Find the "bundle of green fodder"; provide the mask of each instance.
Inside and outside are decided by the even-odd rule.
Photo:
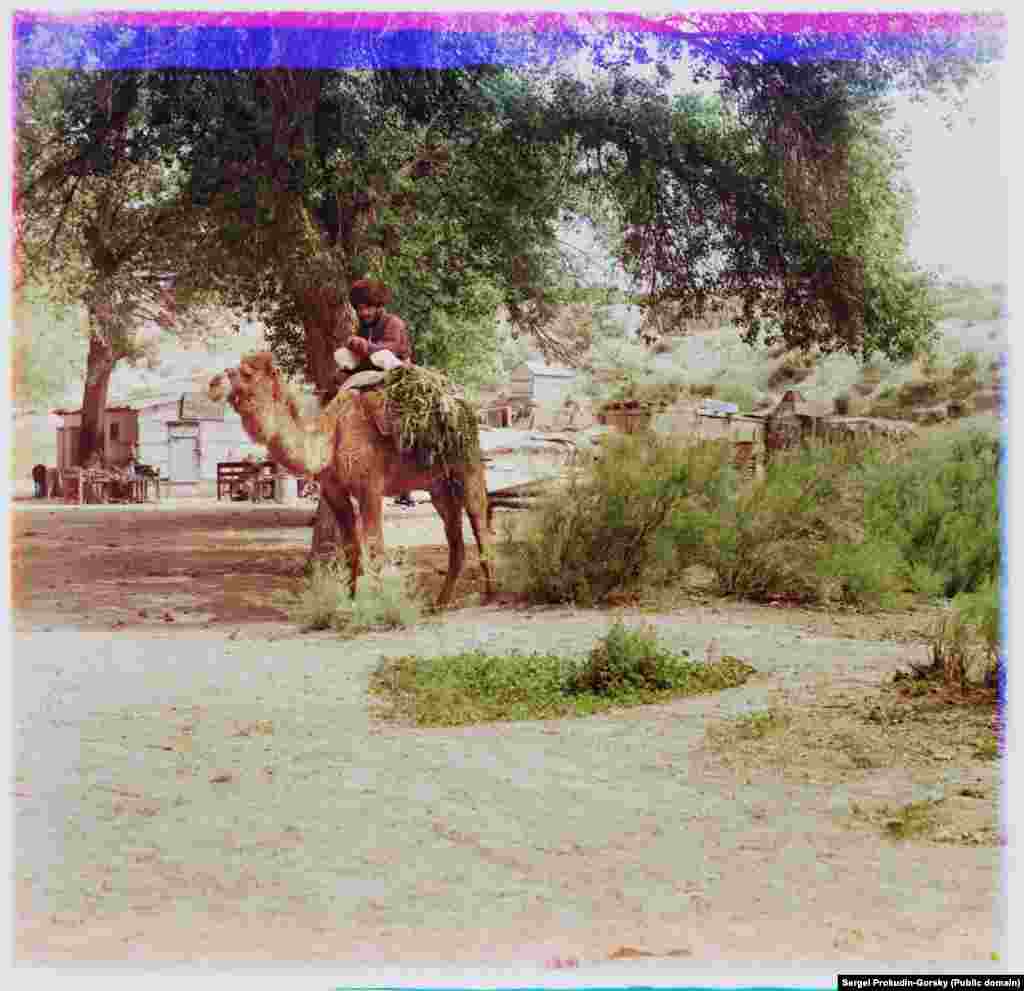
[[[413,451],[423,468],[438,463],[447,466],[480,460],[479,436],[476,414],[471,405],[458,394],[455,387],[446,376],[436,371],[416,366],[402,366],[391,371],[381,387],[389,411],[398,426],[400,447],[406,451]]]

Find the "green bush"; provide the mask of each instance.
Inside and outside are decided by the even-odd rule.
[[[822,589],[822,598],[863,609],[891,609],[906,605],[906,593],[913,585],[910,570],[898,548],[884,541],[866,540],[860,543],[840,543],[824,546],[816,563],[817,574],[825,583]]]
[[[1001,607],[998,580],[988,579],[976,591],[962,593],[954,598],[936,624],[930,639],[933,671],[940,671],[946,682],[963,686],[970,680],[981,682],[992,688],[1002,687],[1004,675],[1004,654],[1001,650]]]
[[[673,514],[685,501],[708,491],[729,460],[729,446],[718,442],[703,442],[685,446],[653,434],[609,436],[601,452],[570,477],[566,487],[529,514],[518,542],[505,544],[505,584],[534,602],[591,605],[607,600],[612,593],[627,593],[668,578],[679,564],[680,548],[696,546],[700,535],[673,521]]]
[[[759,600],[780,596],[807,601],[819,600],[824,592],[818,563],[832,545],[856,543],[861,537],[856,509],[860,494],[855,473],[851,471],[853,451],[843,445],[812,445],[774,456],[761,479],[745,484],[723,477],[713,500],[701,510],[689,510],[678,515],[696,517],[689,530],[701,537],[697,554],[699,561],[714,572],[720,593]]]
[[[994,658],[1000,652],[1002,612],[1000,597],[1000,584],[997,578],[989,577],[975,591],[962,593],[953,600],[953,604],[973,627]]]
[[[997,580],[1000,566],[1000,527],[998,481],[1000,446],[998,438],[974,429],[942,437],[928,446],[915,447],[912,457],[879,461],[869,467],[865,495],[864,514],[866,529],[873,539],[887,542],[898,548],[909,565],[921,576],[930,574],[941,583],[944,596],[978,589],[988,580]]]
[[[616,622],[605,637],[592,650],[585,663],[569,680],[568,689],[572,694],[590,693],[608,695],[644,690],[661,691],[671,688],[678,674],[678,657],[658,644],[652,631],[645,628],[629,630],[620,622]]]

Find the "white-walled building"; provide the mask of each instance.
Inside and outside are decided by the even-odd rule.
[[[242,460],[249,453],[259,460],[266,458],[266,449],[248,439],[236,412],[225,404],[212,402],[199,392],[153,398],[135,408],[125,405],[107,407],[105,420],[103,457],[107,465],[120,466],[129,460],[132,444],[137,443],[138,462],[154,467],[181,494],[197,489],[200,482],[216,480],[218,462]],[[54,410],[61,420],[58,430],[58,469],[63,470],[78,463],[81,410]]]
[[[576,370],[563,366],[549,365],[541,361],[527,361],[512,371],[510,378],[510,394],[513,399],[524,399],[539,404],[548,404],[562,401],[575,387],[577,374]]]

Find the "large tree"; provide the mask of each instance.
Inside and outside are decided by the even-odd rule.
[[[719,89],[717,104],[679,92],[680,40],[659,41],[654,78],[641,79],[632,70],[647,40],[622,34],[593,42],[599,70],[589,75],[484,66],[443,70],[236,69],[225,71],[168,70],[118,73],[114,86],[143,128],[147,151],[174,165],[179,205],[190,217],[190,249],[176,253],[175,288],[183,296],[210,288],[262,318],[283,364],[304,374],[326,398],[334,389],[333,352],[351,333],[353,316],[346,302],[350,281],[368,273],[385,277],[395,287],[398,306],[413,324],[419,356],[453,368],[484,355],[490,342],[486,321],[500,302],[515,322],[543,338],[565,280],[558,244],[558,224],[593,207],[616,223],[618,257],[652,304],[670,302],[683,315],[699,316],[710,306],[736,304],[749,338],[780,337],[789,345],[904,356],[927,334],[932,323],[924,280],[906,260],[904,240],[909,200],[900,184],[898,148],[883,130],[887,94],[898,88],[919,92],[961,84],[977,70],[979,52],[955,47],[940,51],[929,38],[834,58],[810,32],[779,40],[757,25],[745,34],[734,25],[711,46],[690,46],[688,68],[698,83]],[[90,147],[103,146],[112,122],[80,111],[77,123]]]
[[[172,167],[148,146],[138,102],[139,79],[135,74],[43,72],[21,78],[17,111],[16,234],[17,272],[16,297],[27,291],[59,311],[83,310],[88,326],[79,453],[82,463],[101,447],[111,374],[119,361],[154,360],[154,336],[145,334],[146,327],[178,327],[184,335],[209,332],[208,317],[198,309],[183,314],[171,290],[178,258],[191,231]]]

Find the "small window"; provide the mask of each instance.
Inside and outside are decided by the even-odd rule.
[[[110,424],[110,438],[113,442],[119,440],[119,423],[114,422]]]

